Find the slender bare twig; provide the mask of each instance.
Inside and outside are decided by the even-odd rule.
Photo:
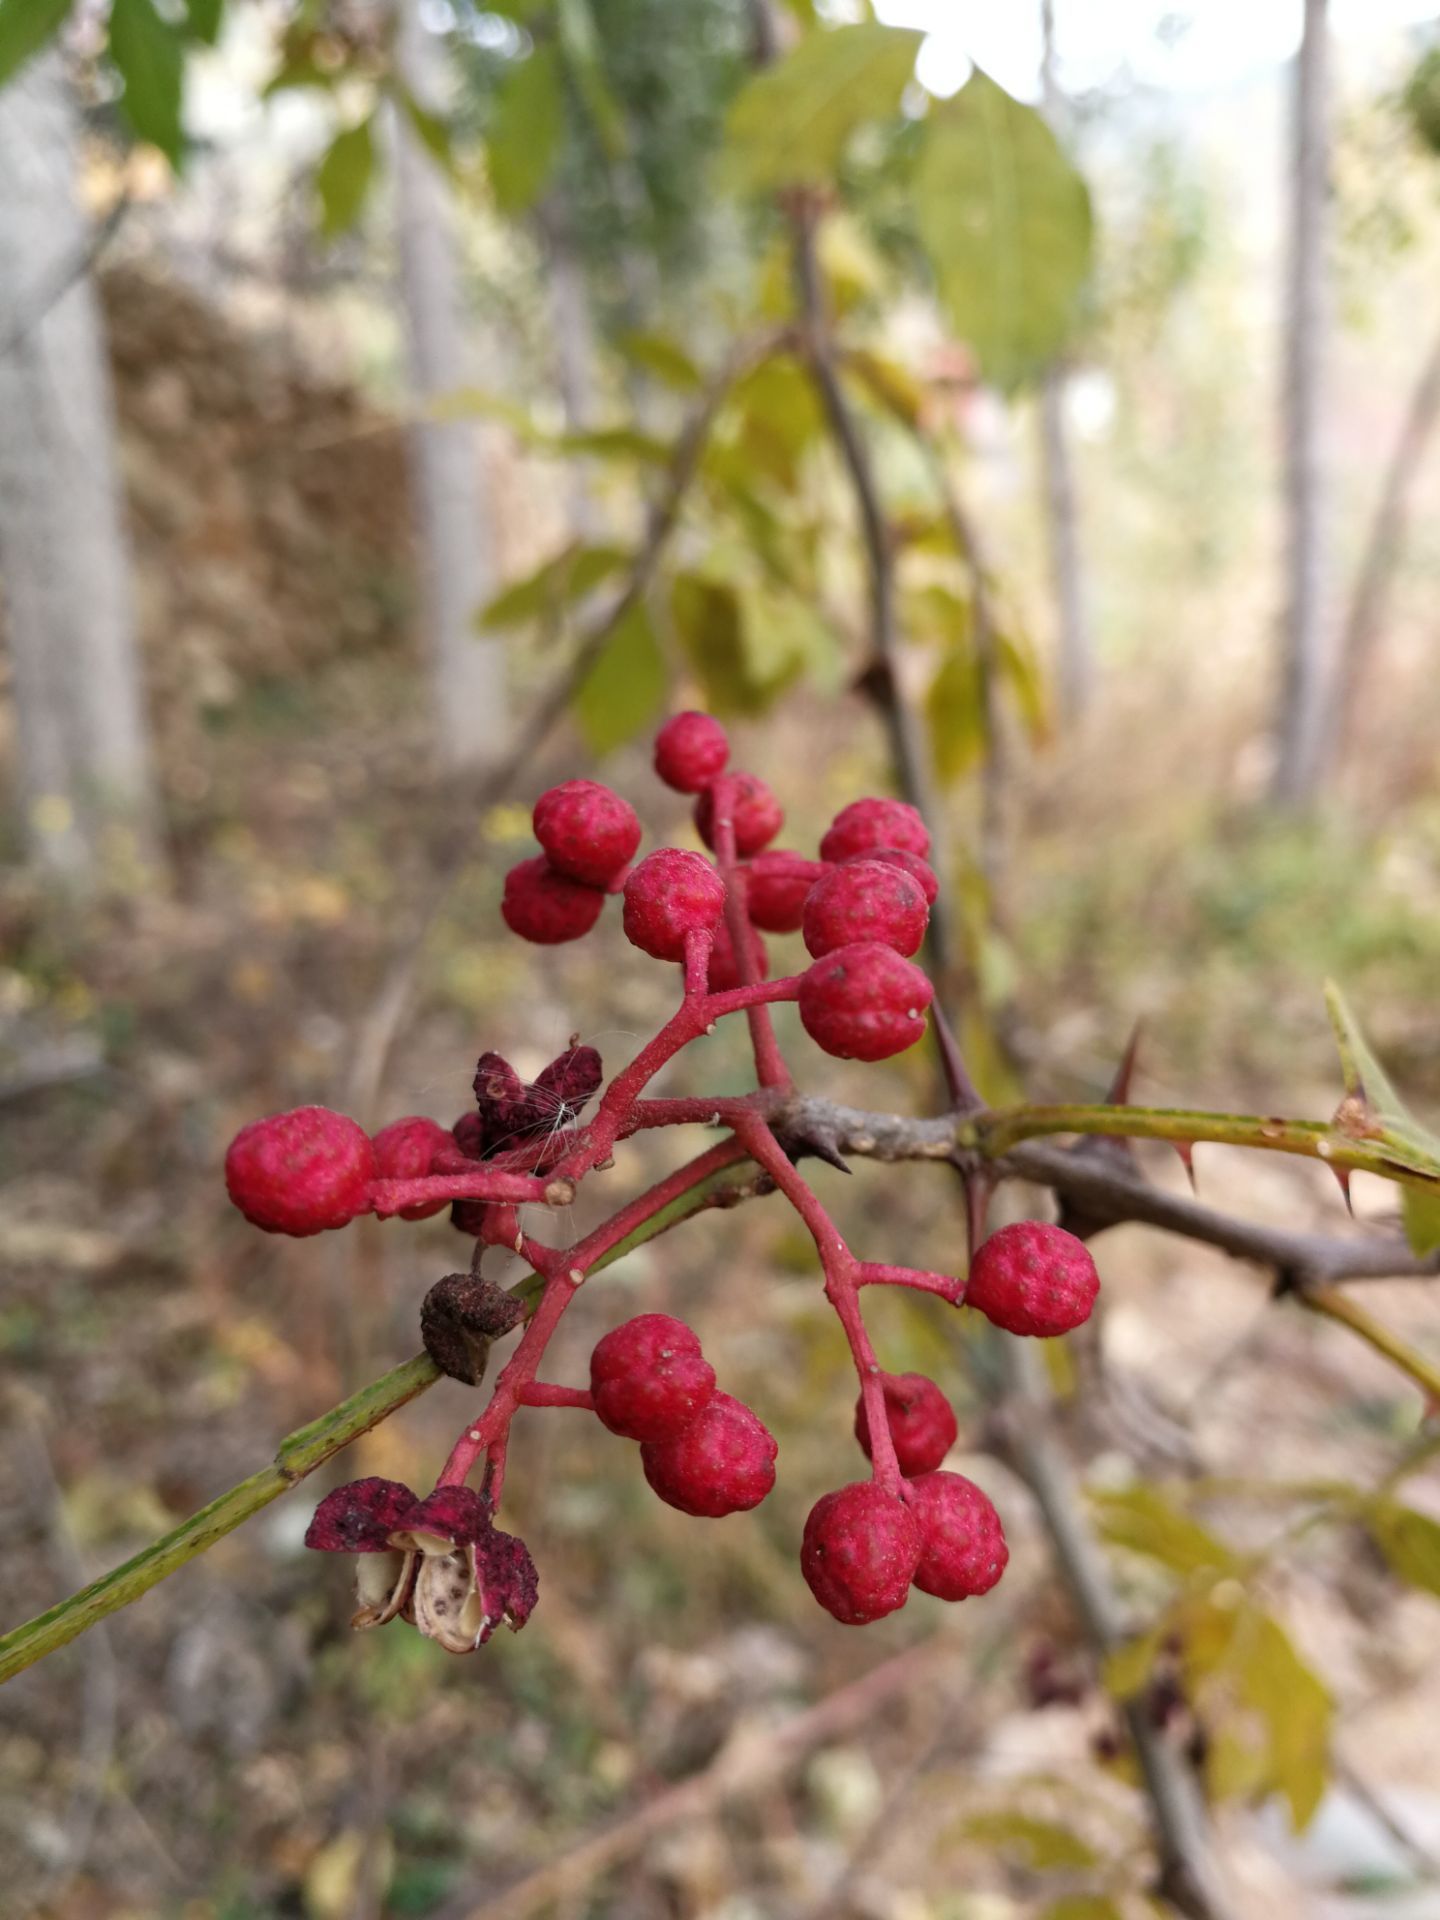
[[[132,204],[129,188],[121,192],[103,220],[58,266],[27,303],[20,303],[18,312],[0,338],[0,360],[19,348],[72,288],[92,271],[104,251],[119,229]]]
[[[903,695],[893,542],[868,449],[837,369],[828,300],[815,245],[816,209],[802,194],[789,203],[794,265],[803,324],[801,343],[830,430],[851,485],[865,557],[869,603],[870,688],[883,714],[900,791],[925,817],[934,845],[933,858],[938,870],[947,871],[943,826],[933,793],[927,750],[911,704]],[[939,977],[948,978],[953,957],[953,942],[943,895],[932,905],[928,939]]]
[[[977,856],[992,918],[1003,925],[1007,861],[1006,796],[1008,784],[1008,758],[1004,719],[999,700],[999,625],[994,603],[991,568],[979,528],[960,493],[942,448],[920,424],[912,424],[912,431],[927,464],[951,538],[966,567],[970,581],[974,647],[980,684],[983,743],[979,772],[980,816]]]
[[[1051,1391],[1037,1354],[1022,1341],[1005,1335],[998,1340],[1004,1392],[992,1420],[996,1448],[1027,1485],[1039,1509],[1056,1562],[1095,1655],[1101,1659],[1122,1644],[1128,1628],[1103,1556],[1088,1523],[1081,1488],[1056,1428]],[[1204,1798],[1192,1770],[1152,1720],[1146,1694],[1122,1705],[1149,1804],[1159,1866],[1158,1894],[1189,1920],[1229,1920],[1235,1912],[1216,1865]]]
[[[425,947],[461,874],[472,865],[475,852],[472,822],[484,809],[505,795],[529,766],[569,710],[576,693],[619,623],[647,595],[697,474],[718,411],[737,379],[784,344],[788,331],[778,328],[738,343],[701,394],[676,441],[664,485],[648,508],[645,531],[622,584],[586,623],[566,663],[534,707],[503,761],[489,771],[453,814],[465,823],[453,833],[423,897],[403,922],[390,963],[358,1022],[346,1079],[345,1106],[360,1119],[373,1118],[394,1039],[410,1003]]]

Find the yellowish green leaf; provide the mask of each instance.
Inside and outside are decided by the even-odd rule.
[[[1217,1574],[1237,1571],[1239,1564],[1234,1554],[1201,1525],[1169,1503],[1156,1488],[1142,1483],[1122,1491],[1093,1493],[1091,1497],[1101,1534],[1113,1544],[1154,1559],[1177,1573],[1188,1574],[1211,1570]]]
[[[1368,1511],[1366,1518],[1371,1532],[1392,1570],[1406,1583],[1440,1597],[1440,1523],[1430,1515],[1391,1501],[1381,1501]]]
[[[547,618],[553,619],[567,606],[580,600],[628,565],[631,556],[621,547],[569,543],[528,576],[502,590],[477,615],[476,625],[484,629],[495,629]]]
[[[922,35],[869,22],[811,31],[777,62],[755,75],[739,93],[729,112],[724,163],[730,179],[741,191],[761,193],[801,181],[824,182],[833,178],[850,139],[863,122],[891,118],[898,110],[902,93],[912,77]]]
[[[667,386],[684,391],[695,391],[704,384],[704,378],[698,366],[685,350],[669,336],[660,332],[634,329],[623,332],[617,338],[618,349],[631,363]]]
[[[326,236],[335,236],[351,227],[358,218],[373,179],[375,156],[371,118],[367,117],[355,126],[342,130],[331,143],[317,168],[316,187],[321,205],[321,227]]]
[[[594,666],[581,684],[574,698],[574,714],[588,745],[598,756],[607,753],[642,732],[658,714],[666,694],[667,676],[662,652],[647,610],[638,602],[627,612],[608,639]]]
[[[935,774],[945,785],[956,781],[980,761],[985,747],[985,712],[981,672],[969,627],[954,634],[925,700]]]
[[[1058,353],[1072,330],[1091,265],[1093,237],[1089,194],[1040,112],[1017,101],[977,68],[956,97],[936,105],[928,119],[915,185],[918,225],[954,330],[975,352],[986,379],[1008,390],[1036,374]]]
[[[1081,1869],[1096,1865],[1096,1853],[1079,1835],[1060,1823],[1015,1812],[1002,1811],[971,1816],[962,1822],[958,1831],[967,1839],[978,1841],[1012,1859],[1025,1868],[1037,1871],[1052,1869]]]
[[[1333,1705],[1324,1684],[1300,1658],[1284,1629],[1270,1615],[1254,1615],[1235,1642],[1238,1659],[1236,1682],[1240,1698],[1258,1714],[1266,1726],[1268,1781],[1287,1801],[1295,1831],[1303,1830],[1316,1810],[1327,1784],[1329,1739]]]

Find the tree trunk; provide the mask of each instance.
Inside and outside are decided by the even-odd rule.
[[[82,887],[96,883],[103,863],[113,873],[155,862],[156,815],[136,637],[129,555],[114,447],[114,408],[98,305],[88,267],[89,227],[73,190],[79,122],[58,51],[35,57],[0,94],[0,261],[4,262],[7,302],[0,324],[8,350],[0,352],[0,566],[18,726],[18,793],[27,847],[35,861]]]
[[[411,463],[419,553],[420,609],[429,666],[434,730],[442,764],[451,774],[484,770],[502,757],[509,730],[502,642],[477,634],[474,615],[495,590],[494,537],[477,433],[472,423],[420,421],[411,430]],[[450,197],[444,182],[401,110],[393,116],[400,283],[412,394],[419,405],[463,386],[468,378],[463,312]],[[418,103],[433,104],[434,47],[419,18],[419,8],[402,0],[396,10],[396,62],[405,85]]]
[[[1075,482],[1065,410],[1067,375],[1063,365],[1056,365],[1045,375],[1040,398],[1041,447],[1044,472],[1047,531],[1058,624],[1058,678],[1061,710],[1068,720],[1078,720],[1090,701],[1094,675],[1093,655],[1084,588]],[[1042,0],[1042,88],[1046,114],[1053,124],[1058,118],[1062,100],[1054,69],[1054,0]]]
[[[1303,37],[1296,69],[1292,187],[1292,225],[1287,293],[1284,420],[1285,498],[1287,526],[1287,603],[1284,672],[1277,725],[1278,749],[1271,799],[1280,806],[1303,810],[1315,802],[1325,768],[1330,673],[1325,618],[1326,465],[1321,416],[1329,316],[1327,240],[1328,136],[1326,0],[1305,0]]]
[[[1340,643],[1336,691],[1329,711],[1337,748],[1343,750],[1380,632],[1405,534],[1411,491],[1440,411],[1440,337],[1436,335],[1412,395],[1392,453],[1359,568]]]

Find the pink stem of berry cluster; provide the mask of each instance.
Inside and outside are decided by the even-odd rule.
[[[892,1494],[901,1495],[905,1484],[898,1465],[885,1406],[883,1375],[861,1313],[858,1296],[864,1269],[849,1248],[822,1202],[791,1162],[765,1120],[753,1112],[735,1121],[735,1135],[749,1154],[771,1177],[810,1231],[824,1273],[826,1294],[841,1321],[857,1372],[869,1431],[873,1472],[876,1482]]]
[[[815,1240],[828,1296],[840,1319],[859,1378],[877,1483],[898,1496],[904,1488],[885,1408],[884,1379],[862,1316],[858,1295],[864,1285],[900,1285],[958,1301],[964,1284],[952,1276],[856,1259],[820,1200],[786,1154],[757,1104],[764,1093],[794,1085],[770,1021],[769,1006],[799,997],[800,975],[767,982],[755,978],[753,933],[736,855],[734,817],[736,781],[722,775],[710,788],[716,863],[725,880],[727,923],[741,984],[723,992],[707,992],[714,930],[693,931],[685,937],[683,1004],[604,1091],[594,1118],[543,1178],[510,1171],[503,1155],[489,1165],[427,1179],[375,1183],[376,1210],[391,1212],[437,1199],[472,1198],[487,1201],[480,1239],[518,1250],[544,1282],[540,1300],[515,1352],[499,1376],[485,1412],[456,1441],[437,1484],[462,1484],[484,1455],[487,1492],[497,1506],[501,1497],[511,1423],[520,1406],[590,1408],[589,1392],[537,1381],[537,1370],[550,1339],[588,1272],[608,1253],[711,1175],[748,1158],[758,1165],[795,1209]],[[725,1125],[731,1136],[661,1180],[567,1250],[546,1246],[521,1230],[516,1204],[555,1197],[556,1182],[577,1183],[608,1158],[618,1141],[642,1130],[686,1124]],[[758,1085],[755,1094],[740,1097],[645,1099],[643,1091],[668,1062],[727,1015],[743,1011],[748,1020]]]
[[[965,1280],[956,1276],[890,1264],[864,1261],[859,1263],[858,1286],[893,1285],[937,1294],[951,1304],[959,1304],[965,1292]]]
[[[372,1210],[383,1218],[413,1207],[464,1199],[513,1204],[546,1201],[549,1179],[482,1167],[471,1161],[465,1173],[448,1173],[411,1178],[379,1179],[372,1182],[369,1189]]]
[[[722,774],[710,786],[715,859],[726,886],[725,914],[742,988],[757,984],[752,943],[753,932],[746,903],[744,883],[738,872],[734,821],[735,779]],[[794,1083],[776,1037],[766,1004],[757,1001],[746,1007],[757,1078],[762,1087],[788,1088]]]
[[[458,1437],[436,1485],[462,1485],[482,1456],[487,1456],[487,1490],[497,1506],[501,1495],[510,1425],[519,1406],[583,1406],[589,1395],[576,1390],[537,1385],[536,1372],[551,1337],[591,1267],[635,1230],[714,1173],[748,1157],[742,1142],[732,1138],[716,1145],[661,1180],[572,1247],[554,1249],[521,1235],[519,1250],[545,1282],[540,1300],[515,1352],[499,1376],[483,1415]]]

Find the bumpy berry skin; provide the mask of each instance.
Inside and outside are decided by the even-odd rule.
[[[695,1517],[719,1518],[755,1507],[768,1495],[774,1485],[777,1443],[753,1410],[734,1397],[718,1391],[698,1417],[667,1439],[642,1444],[640,1457],[647,1482],[662,1501]]]
[[[1021,1336],[1054,1337],[1070,1331],[1088,1320],[1101,1286],[1093,1258],[1082,1241],[1060,1227],[1038,1222],[1019,1222],[999,1228],[986,1239],[974,1257],[963,1299],[1004,1330]]]
[[[624,886],[623,927],[629,941],[657,959],[683,961],[685,933],[715,926],[722,917],[726,890],[721,876],[702,855],[683,850],[662,849],[648,855],[633,869]]]
[[[885,862],[862,860],[846,863],[830,871],[813,887],[804,905],[802,929],[806,949],[816,958],[856,942],[880,941],[905,957],[915,954],[922,942],[930,914],[920,884],[898,867]]]
[[[732,817],[737,857],[745,859],[760,852],[779,832],[784,822],[784,812],[770,787],[757,776],[742,773],[732,776]],[[697,830],[705,844],[714,851],[714,791],[708,787],[695,802],[694,817]]]
[[[797,1000],[802,1024],[822,1050],[836,1057],[873,1061],[893,1056],[911,1046],[925,1030],[925,1012],[933,996],[932,984],[920,969],[880,942],[846,945],[814,962],[802,977]]]
[[[507,872],[500,912],[508,927],[523,939],[543,946],[578,940],[593,928],[604,906],[605,893],[556,872],[544,855],[525,860]]]
[[[707,982],[708,992],[715,993],[729,991],[743,984],[737,963],[734,946],[727,921],[722,917],[716,928],[716,936],[708,967]],[[748,941],[753,965],[753,979],[759,980],[767,979],[769,971],[768,955],[764,943],[758,934],[747,928]]]
[[[904,1502],[869,1481],[853,1483],[820,1498],[807,1519],[801,1545],[801,1572],[819,1604],[843,1625],[865,1625],[905,1606],[923,1545],[920,1527]]]
[[[241,1129],[230,1144],[225,1161],[226,1185],[232,1200],[249,1221],[267,1231],[303,1237],[343,1226],[368,1209],[370,1183],[376,1176],[375,1150],[369,1136],[351,1119],[323,1107],[309,1106],[256,1120]]]
[[[886,1416],[901,1473],[908,1477],[930,1473],[938,1467],[956,1441],[959,1427],[953,1410],[936,1383],[920,1373],[883,1376]],[[863,1394],[857,1399],[854,1430],[857,1440],[868,1459],[872,1454],[868,1421]]]
[[[836,817],[819,844],[822,859],[838,863],[856,854],[867,853],[879,847],[895,848],[924,857],[928,855],[930,844],[929,834],[918,811],[907,803],[883,798],[863,798],[846,806]]]
[[[602,784],[577,778],[563,783],[542,794],[533,811],[534,833],[555,872],[588,885],[605,888],[631,859],[639,846],[642,830],[638,817],[629,803]]]
[[[824,864],[787,850],[761,851],[752,859],[745,873],[747,910],[754,925],[768,932],[783,933],[798,931],[802,924],[805,901],[809,892],[828,870]]]
[[[674,790],[688,794],[698,793],[725,768],[729,752],[729,742],[723,726],[709,715],[691,709],[676,715],[662,726],[655,739],[654,766],[659,778]]]
[[[910,1486],[910,1506],[922,1533],[922,1551],[913,1577],[915,1587],[942,1600],[955,1601],[987,1592],[998,1582],[1008,1561],[1008,1550],[998,1512],[983,1491],[962,1475],[935,1470],[913,1479]]]
[[[933,906],[939,894],[939,880],[934,870],[926,859],[905,849],[887,846],[848,856],[844,864],[848,865],[863,861],[878,861],[900,868],[919,884],[924,894],[927,906]]]
[[[420,1116],[408,1116],[390,1123],[373,1137],[377,1178],[386,1179],[409,1179],[426,1177],[431,1173],[434,1154],[454,1150],[455,1142],[452,1134],[431,1119]],[[400,1218],[415,1220],[438,1214],[449,1202],[441,1200],[400,1210]]]
[[[597,1415],[610,1431],[640,1442],[665,1440],[684,1428],[705,1409],[715,1395],[715,1372],[703,1358],[698,1336],[681,1321],[664,1314],[644,1314],[607,1333],[597,1344],[591,1356],[591,1390]]]

